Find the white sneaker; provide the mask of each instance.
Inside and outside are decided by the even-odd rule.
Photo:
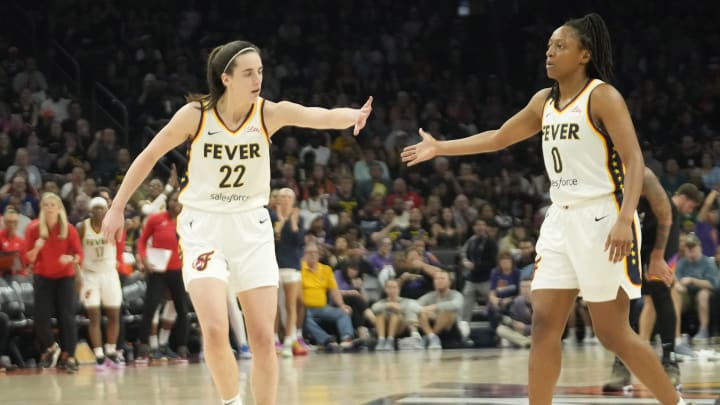
[[[281,356],[285,358],[288,358],[293,357],[292,349],[292,345],[290,344],[283,344],[282,347],[281,352]]]
[[[428,350],[440,350],[442,349],[442,345],[440,339],[437,335],[432,335],[429,338]]]

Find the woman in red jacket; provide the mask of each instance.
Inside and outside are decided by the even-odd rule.
[[[41,355],[40,365],[46,368],[55,366],[60,358],[59,366],[72,373],[78,370],[77,362],[74,357],[75,348],[77,343],[77,326],[75,321],[77,297],[75,268],[82,260],[82,249],[76,229],[68,222],[66,212],[60,197],[52,193],[44,193],[41,200],[40,217],[29,224],[26,231],[27,260],[34,265],[34,319],[35,333],[41,348],[47,350]],[[55,343],[51,325],[51,317],[57,313],[61,334],[61,344]]]
[[[187,334],[188,324],[187,319],[188,307],[181,269],[182,264],[178,251],[178,240],[176,232],[176,219],[181,209],[176,193],[171,195],[167,203],[167,210],[150,215],[147,220],[137,244],[137,248],[145,269],[147,286],[143,315],[139,333],[141,342],[138,355],[138,360],[147,361],[149,353],[149,338],[154,314],[159,305],[165,300],[165,291],[169,289],[177,314],[175,329],[178,335],[176,339],[178,355],[182,361],[187,358]],[[152,248],[169,252],[167,263],[160,263],[148,259],[148,249],[147,242],[152,237]],[[163,356],[175,357],[168,347],[160,347]]]

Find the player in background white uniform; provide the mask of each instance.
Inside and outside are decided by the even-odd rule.
[[[273,329],[277,305],[278,269],[274,252],[274,240],[272,226],[265,208],[270,192],[269,138],[282,127],[293,126],[320,129],[343,129],[353,126],[355,136],[364,127],[371,110],[372,97],[360,108],[333,108],[308,107],[285,101],[275,103],[259,97],[262,83],[263,67],[258,47],[244,41],[234,41],[215,48],[209,55],[207,67],[208,95],[191,97],[133,162],[103,223],[103,232],[109,238],[118,236],[123,224],[123,208],[131,194],[148,174],[158,159],[178,145],[190,139],[188,170],[180,199],[184,207],[177,223],[183,252],[183,276],[202,330],[205,359],[224,404],[240,404],[238,367],[232,355],[228,339],[227,288],[237,295],[242,305],[254,358],[251,374],[252,388],[256,404],[276,404],[278,371]]]
[[[546,53],[546,69],[548,77],[554,80],[553,86],[536,92],[526,107],[509,119],[497,130],[488,131],[460,140],[438,141],[421,129],[422,142],[404,149],[401,160],[413,165],[440,155],[463,155],[498,151],[541,132],[545,165],[551,182],[551,206],[542,227],[537,247],[537,263],[533,285],[532,343],[529,364],[529,401],[531,405],[551,404],[553,391],[561,368],[561,338],[568,314],[578,294],[582,294],[591,312],[595,332],[605,347],[616,353],[663,405],[684,404],[666,374],[653,350],[633,332],[628,322],[629,298],[639,297],[641,276],[637,251],[640,236],[635,212],[642,189],[644,163],[631,118],[623,98],[613,86],[603,82],[610,79],[612,67],[612,51],[607,26],[598,14],[589,14],[582,18],[570,20],[553,32]]]
[[[102,197],[94,197],[89,204],[90,213],[89,218],[76,225],[83,249],[82,280],[82,286],[80,297],[86,308],[89,321],[88,336],[97,360],[96,369],[100,371],[106,368],[122,368],[124,364],[117,351],[117,343],[120,325],[120,310],[122,302],[122,291],[118,269],[123,264],[122,257],[124,250],[124,236],[118,240],[105,238],[101,232],[101,225],[108,208],[108,202]],[[103,350],[101,325],[102,321],[101,306],[107,318],[106,333],[106,342]]]

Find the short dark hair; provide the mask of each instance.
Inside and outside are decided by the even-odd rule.
[[[675,195],[680,195],[684,196],[689,199],[696,202],[698,204],[702,204],[704,197],[703,193],[699,190],[697,186],[691,183],[684,183],[676,190]]]

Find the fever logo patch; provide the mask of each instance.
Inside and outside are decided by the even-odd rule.
[[[192,264],[192,268],[198,271],[204,271],[206,268],[214,253],[214,250],[212,251],[200,254],[193,262]]]

